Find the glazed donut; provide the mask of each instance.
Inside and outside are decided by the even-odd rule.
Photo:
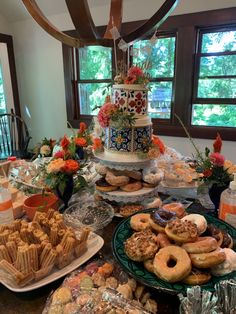
[[[155,256],[153,264],[154,266],[154,273],[161,279],[168,282],[175,282],[180,281],[184,278],[190,273],[191,269],[191,261],[186,251],[180,247],[171,245],[173,246],[168,246],[160,249],[158,253]],[[171,261],[175,262],[175,265],[170,265]]]
[[[164,175],[163,171],[155,167],[151,168],[147,168],[143,170],[143,181],[144,181],[155,186],[159,184],[162,179],[163,179]]]
[[[107,192],[114,191],[118,189],[118,187],[110,185],[104,178],[101,178],[95,182],[96,189],[103,192]]]
[[[189,253],[208,253],[217,249],[218,245],[216,240],[212,237],[200,237],[196,240],[198,241],[183,244],[182,247],[184,249]]]
[[[226,258],[224,262],[212,268],[211,269],[211,273],[215,276],[222,276],[231,273],[231,272],[236,270],[236,252],[229,248],[225,248],[221,250],[223,250],[226,256]]]
[[[95,171],[102,176],[105,176],[108,170],[109,169],[105,166],[99,163],[96,163],[95,166]]]
[[[144,265],[145,269],[147,269],[149,272],[154,273],[154,270],[153,259],[149,259],[144,261]]]
[[[213,251],[208,253],[192,254],[189,255],[193,265],[194,266],[198,268],[210,268],[215,266],[224,262],[226,258],[226,255],[223,249],[219,248],[217,248],[217,249]]]
[[[161,207],[164,209],[170,211],[175,212],[178,218],[182,218],[186,214],[183,204],[182,204],[179,202],[175,202],[167,204],[166,204]]]
[[[137,191],[141,189],[142,189],[142,183],[139,181],[132,181],[132,180],[131,178],[131,182],[122,186],[120,186],[120,189],[126,192],[132,192]]]
[[[218,228],[212,224],[209,224],[207,227],[207,229],[204,235],[210,236],[216,239],[217,242],[219,247],[222,245],[223,241],[223,232]]]
[[[142,179],[142,175],[140,171],[130,170],[124,170],[124,175],[125,175],[135,180],[140,181]]]
[[[206,231],[207,227],[207,222],[204,216],[197,214],[190,214],[182,218],[182,220],[186,220],[191,221],[191,222],[196,224],[198,230],[198,234],[200,235]]]
[[[122,175],[116,175],[116,172],[109,170],[108,170],[106,174],[105,179],[110,185],[120,187],[120,186],[128,184],[129,180],[129,177]]]
[[[165,232],[165,228],[168,222],[169,222],[176,219],[176,214],[172,212],[161,209],[160,209],[153,211],[150,215],[150,225],[152,229],[158,232]]]
[[[157,251],[159,246],[155,234],[151,232],[152,231],[148,229],[142,231],[133,233],[131,237],[126,240],[124,244],[124,248],[125,252],[130,259],[134,261],[140,262],[144,261],[148,259],[153,259]]]
[[[190,273],[187,277],[184,278],[182,282],[188,285],[201,285],[207,283],[211,278],[211,274],[208,272],[193,268],[192,269]]]
[[[158,197],[156,198],[152,201],[153,202],[148,203],[145,205],[145,209],[155,208],[159,208],[162,204],[162,202],[160,198]]]
[[[139,213],[132,216],[131,215],[130,224],[131,228],[136,231],[141,231],[146,229],[150,227],[150,214],[144,213]]]
[[[197,239],[198,235],[198,231],[196,225],[189,221],[182,221],[179,219],[178,219],[170,221],[165,228],[165,232],[169,238],[176,242],[180,243],[193,242]]]
[[[161,248],[172,245],[170,241],[169,240],[169,239],[165,233],[158,233],[157,238],[158,241]]]

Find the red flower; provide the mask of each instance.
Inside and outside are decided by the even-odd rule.
[[[219,133],[217,133],[217,136],[213,144],[214,150],[214,152],[220,153],[221,152],[222,144],[222,140]]]
[[[140,68],[136,66],[132,66],[128,71],[128,76],[134,76],[139,77],[144,75],[143,70]]]
[[[69,139],[65,136],[64,136],[60,143],[60,144],[63,149],[63,150],[67,150],[68,147],[70,143]]]
[[[210,177],[212,174],[212,170],[211,169],[207,169],[203,171],[204,178],[205,177]]]
[[[59,151],[55,153],[53,157],[57,159],[57,158],[61,158],[64,159],[65,153],[65,151]]]
[[[75,142],[76,146],[86,147],[87,146],[87,142],[85,138],[75,138]]]
[[[80,129],[79,127],[78,133],[84,133],[84,132],[87,128],[87,127],[86,123],[82,122],[80,124]]]
[[[129,75],[124,81],[125,84],[134,84],[137,78],[136,75]]]
[[[158,136],[154,135],[152,137],[153,144],[156,146],[158,146],[159,149],[161,154],[164,154],[165,150],[165,146],[163,142],[162,142]]]
[[[211,161],[214,166],[222,166],[224,165],[225,157],[219,153],[218,152],[210,154],[210,156],[209,156]]]
[[[94,138],[93,141],[93,149],[94,151],[98,150],[102,148],[102,140],[99,138]]]
[[[71,174],[75,173],[79,170],[80,166],[80,164],[76,161],[72,159],[68,159],[70,160],[66,160],[65,163],[64,168],[63,166],[63,171],[69,174]]]

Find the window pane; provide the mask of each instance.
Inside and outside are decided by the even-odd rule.
[[[192,117],[192,125],[207,126],[213,126],[232,127],[236,127],[236,105],[209,105],[195,104],[194,106],[193,104]]]
[[[100,107],[103,105],[105,98],[106,95],[109,94],[108,85],[110,84],[104,83],[88,83],[84,84],[79,84],[78,89],[79,87],[80,107],[80,113],[86,115],[95,115],[97,114],[99,109],[95,109],[96,107]]]
[[[200,77],[213,76],[219,76],[236,75],[236,55],[230,55],[226,56],[219,56],[203,57],[201,58],[200,67]]]
[[[226,31],[222,32],[218,32],[203,34],[202,39],[202,52],[205,53],[217,52],[230,51],[236,51],[236,31]]]
[[[174,71],[175,49],[175,37],[170,37],[166,38],[162,38],[158,39],[154,45],[148,40],[144,40],[136,42],[133,47],[133,64],[141,64],[148,60],[151,62],[151,66],[148,72],[152,78],[165,77],[174,77]]]
[[[150,90],[148,94],[149,106],[148,111],[151,117],[153,118],[170,119],[171,111],[172,86],[172,82],[159,82],[157,83],[151,83],[150,86]]]
[[[79,48],[79,57],[80,75],[80,79],[111,79],[112,77],[112,49],[110,48],[99,46],[88,46],[83,48]]]
[[[0,114],[5,113],[6,111],[6,105],[4,91],[3,79],[2,74],[1,63],[0,66]]]
[[[200,98],[235,98],[236,96],[236,79],[227,79],[223,78],[225,79],[199,79],[198,84],[198,95],[196,95]]]

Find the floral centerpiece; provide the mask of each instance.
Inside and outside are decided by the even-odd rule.
[[[53,152],[53,149],[56,143],[56,140],[52,139],[53,138],[48,139],[45,137],[41,142],[37,144],[33,150],[34,156],[36,157],[40,156],[41,157],[51,157]]]

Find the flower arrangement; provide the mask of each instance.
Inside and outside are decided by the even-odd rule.
[[[148,75],[145,72],[141,67],[134,65],[128,69],[127,74],[123,73],[123,71],[122,71],[117,75],[115,76],[114,80],[115,84],[138,84],[145,85],[149,83]]]
[[[51,139],[47,139],[46,136],[41,142],[37,144],[33,151],[35,157],[39,157],[37,156],[44,157],[51,157],[53,152],[53,149],[56,143],[56,140],[49,138]]]

